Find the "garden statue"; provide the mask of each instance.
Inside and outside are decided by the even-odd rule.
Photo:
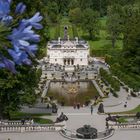
[[[136,114],[136,118],[139,119],[140,119],[140,112],[137,112]]]
[[[57,123],[65,121],[69,120],[68,119],[68,118],[62,111],[61,114],[58,118],[57,116],[56,123]]]
[[[57,113],[57,111],[58,109],[56,104],[52,104],[52,113]]]
[[[100,104],[98,108],[98,112],[100,113],[104,113],[104,107],[103,103],[100,103]]]
[[[64,39],[67,40],[68,38],[68,27],[66,25],[64,28]]]

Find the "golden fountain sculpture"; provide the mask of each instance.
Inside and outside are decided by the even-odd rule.
[[[74,84],[73,84],[69,86],[68,89],[68,94],[77,94],[78,92],[78,87]]]

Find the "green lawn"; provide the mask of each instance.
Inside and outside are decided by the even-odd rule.
[[[54,25],[56,26],[51,26],[49,30],[50,30],[50,40],[55,39],[56,27],[58,26]]]
[[[52,124],[53,122],[53,121],[49,119],[39,118],[34,118],[34,122],[41,124]]]
[[[52,114],[48,113],[36,114],[38,113],[34,114],[26,113],[18,112],[15,112],[11,113],[11,120],[20,120],[24,118],[25,118],[25,119],[29,117],[29,118],[33,118],[33,119],[35,123],[46,124],[51,124],[54,122],[52,120],[48,119],[41,118],[39,117],[46,115],[44,116],[49,116]]]
[[[30,117],[34,117],[45,116],[43,115],[47,116],[50,116],[52,114],[48,113],[41,113],[39,114],[35,113],[33,114],[29,113],[17,112],[13,112],[11,113],[10,114],[11,118],[20,118],[30,116]]]

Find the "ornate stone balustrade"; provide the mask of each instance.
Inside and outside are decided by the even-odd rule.
[[[18,125],[13,124],[11,125],[0,125],[0,133],[4,133],[5,131],[5,133],[12,132],[20,132],[18,133],[23,132],[41,132],[54,131],[58,131],[62,129],[63,129],[64,125],[59,125],[53,124],[49,125],[43,124],[36,124],[26,125],[28,124],[23,125],[17,124]]]
[[[0,126],[3,125],[7,125],[5,126],[10,125],[22,125],[22,124],[21,120],[17,120],[16,122],[16,120],[12,121],[8,120],[3,120],[1,121],[0,122]],[[32,122],[30,121],[25,121],[24,124],[27,125],[32,124]]]
[[[120,129],[127,129],[125,130],[130,129],[140,129],[140,122],[129,122],[127,123],[109,123],[109,128]]]

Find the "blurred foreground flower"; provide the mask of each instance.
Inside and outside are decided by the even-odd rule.
[[[40,36],[34,32],[33,28],[36,29],[40,29],[43,27],[42,26],[39,22],[41,21],[43,17],[42,16],[41,17],[39,12],[35,13],[35,15],[29,19],[20,19],[20,21],[15,25],[19,25],[14,27],[13,28],[12,24],[14,21],[14,17],[10,16],[10,8],[11,0],[0,0],[0,25],[4,26],[8,29],[7,31],[0,28],[0,40],[1,44],[0,49],[0,68],[5,68],[9,70],[13,73],[16,73],[15,65],[21,65],[25,64],[27,65],[31,65],[32,61],[31,63],[30,57],[35,57],[35,52],[36,52],[38,47],[36,43],[38,43],[40,40]],[[24,5],[21,1],[16,7],[15,11],[15,15],[24,13],[26,9],[26,5]],[[10,46],[7,46],[7,44],[10,44]],[[3,53],[5,52],[5,51],[9,53]]]

